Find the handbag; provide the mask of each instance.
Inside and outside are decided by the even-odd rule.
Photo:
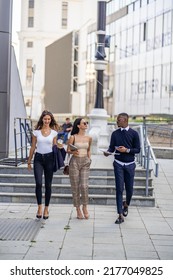
[[[66,158],[66,161],[63,172],[64,175],[69,175],[69,166],[70,158],[70,154],[68,154]]]
[[[65,165],[63,172],[64,175],[69,175],[69,165]]]

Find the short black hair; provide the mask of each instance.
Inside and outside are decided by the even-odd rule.
[[[119,116],[126,117],[128,119],[129,119],[129,115],[127,113],[123,112],[117,115]]]

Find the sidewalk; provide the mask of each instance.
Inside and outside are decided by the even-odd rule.
[[[49,212],[50,216],[48,220],[43,220],[39,221],[34,218],[38,207],[34,204],[16,204],[0,203],[0,234],[6,227],[8,232],[4,232],[5,239],[0,241],[0,259],[3,260],[116,260],[122,259],[127,260],[143,260],[157,260],[161,259],[173,260],[173,160],[163,160],[158,160],[159,164],[159,177],[154,179],[154,184],[156,200],[156,207],[152,208],[136,207],[130,207],[128,216],[123,224],[117,226],[114,222],[117,216],[115,206],[109,206],[89,205],[90,220],[76,220],[76,212],[72,205],[50,205]],[[101,155],[92,157],[92,166],[102,168],[112,166],[112,157],[105,158]]]

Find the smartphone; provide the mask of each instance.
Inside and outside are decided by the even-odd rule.
[[[71,151],[75,151],[79,149],[75,146],[76,145],[71,144],[69,144]]]

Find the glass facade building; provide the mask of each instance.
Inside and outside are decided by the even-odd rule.
[[[110,48],[106,49],[108,65],[104,75],[104,98],[110,100],[105,102],[105,107],[110,115],[116,115],[123,111],[127,112],[131,115],[166,114],[173,114],[173,0],[118,0],[112,0],[107,3],[107,21],[106,34],[111,36],[111,41]],[[94,59],[95,41],[94,28],[88,34],[88,62],[93,63]]]

